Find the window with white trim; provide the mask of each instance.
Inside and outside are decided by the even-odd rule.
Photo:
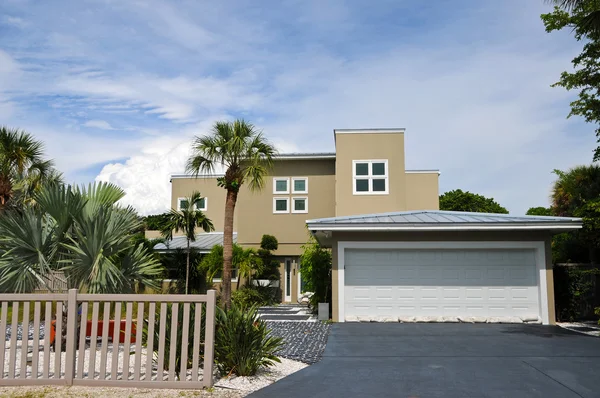
[[[231,281],[233,282],[237,282],[238,280],[238,269],[236,268],[232,268],[231,273]],[[212,280],[214,283],[218,283],[222,282],[222,271],[218,271],[215,275]]]
[[[203,197],[196,201],[194,205],[194,210],[206,211],[207,209],[207,197]],[[181,211],[182,210],[188,208],[188,198],[178,198],[177,202],[178,206],[177,205],[177,210]]]
[[[290,191],[289,186],[289,178],[287,177],[276,177],[274,178],[273,179],[273,193],[276,194],[289,194]]]
[[[308,213],[308,198],[306,197],[293,197],[292,200],[292,213]]]
[[[307,194],[308,192],[308,178],[306,177],[292,177],[292,194]]]
[[[387,194],[389,193],[388,170],[388,160],[353,160],[353,195],[366,195]]]
[[[289,198],[287,197],[277,197],[273,198],[273,213],[276,214],[280,214],[289,213]]]

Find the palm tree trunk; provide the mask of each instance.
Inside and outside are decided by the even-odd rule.
[[[233,230],[234,214],[237,197],[237,192],[232,190],[228,190],[226,199],[224,221],[223,248],[223,271],[221,287],[221,297],[224,308],[227,309],[231,307],[231,280],[232,268],[233,246]]]
[[[185,294],[188,294],[189,274],[190,262],[190,241],[191,240],[187,239],[187,249],[186,268],[186,277]]]

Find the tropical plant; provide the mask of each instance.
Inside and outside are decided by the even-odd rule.
[[[332,258],[331,251],[321,247],[312,235],[308,242],[302,247],[303,252],[300,258],[300,269],[306,290],[314,293],[310,299],[310,303],[313,308],[317,308],[318,303],[330,303],[331,299],[332,283],[331,279],[332,263]]]
[[[233,224],[235,208],[240,189],[245,183],[254,191],[264,188],[264,181],[276,153],[275,149],[253,125],[243,120],[237,120],[233,122],[216,122],[213,127],[211,135],[196,137],[192,149],[192,153],[187,162],[187,171],[197,176],[201,173],[212,174],[217,166],[225,167],[225,176],[218,179],[218,184],[227,191],[224,216],[223,255],[223,270],[221,290],[223,305],[228,308],[231,301],[231,276],[233,256]]]
[[[254,305],[259,306],[271,305],[270,295],[266,292],[264,292],[268,294],[263,294],[264,290],[259,288],[260,287],[247,286],[232,292],[232,302],[235,302],[238,306],[243,307],[250,307]]]
[[[46,186],[33,197],[37,206],[27,206],[19,211],[14,210],[6,211],[0,219],[0,291],[15,292],[30,292],[40,286],[52,289],[47,283],[50,270],[60,270],[64,272],[69,286],[90,293],[114,293],[133,292],[141,285],[157,287],[156,278],[162,274],[162,268],[156,258],[141,245],[134,246],[131,239],[132,232],[139,228],[140,220],[132,208],[117,207],[115,203],[125,195],[120,188],[108,183],[97,183],[86,187],[74,187],[55,184]]]
[[[233,373],[239,376],[247,376],[254,375],[260,367],[269,367],[280,361],[275,354],[283,344],[283,340],[270,334],[265,322],[258,317],[258,310],[257,306],[243,307],[233,302],[229,310],[217,308],[216,317],[215,340],[215,362],[220,373],[225,375]]]
[[[558,5],[553,12],[541,15],[546,32],[560,31],[566,28],[573,33],[576,40],[583,43],[583,50],[572,61],[573,70],[562,72],[559,81],[551,87],[561,87],[567,90],[578,90],[578,98],[571,102],[571,111],[567,117],[576,116],[582,116],[585,121],[596,125],[596,135],[600,143],[600,108],[598,104],[600,100],[600,49],[600,0],[551,0]],[[593,161],[600,160],[600,146],[596,146],[594,153]]]
[[[235,243],[233,246],[233,254],[232,263],[233,269],[237,270],[238,275],[237,282],[237,287],[239,288],[240,279],[248,279],[256,272],[261,272],[263,265],[261,258],[257,254],[256,250],[250,248],[245,249]],[[215,245],[208,254],[204,256],[200,263],[199,267],[201,271],[206,273],[207,281],[212,281],[216,276],[221,276],[222,281],[223,268],[224,260],[223,255],[224,249],[222,245]]]
[[[181,293],[185,292],[185,280],[187,270],[180,265],[186,263],[188,252],[184,249],[178,248],[174,250],[160,255],[160,260],[166,270],[169,274],[167,278],[177,280],[176,292]],[[205,294],[212,284],[208,282],[205,271],[200,267],[200,263],[203,256],[197,249],[192,247],[189,252],[190,258],[189,281],[189,288],[188,292],[192,294]]]
[[[23,131],[0,126],[0,211],[10,205],[14,207],[20,207],[31,202],[34,194],[46,183],[56,183],[61,182],[61,175],[54,169],[52,161],[43,159],[43,144],[39,141],[35,140],[32,135]]]
[[[559,216],[579,217],[583,218],[583,230],[573,233],[588,249],[590,262],[596,263],[597,251],[600,245],[600,165],[593,164],[588,166],[577,166],[567,171],[553,170],[558,177],[554,184],[551,197],[552,201],[552,212]]]
[[[487,198],[481,195],[457,189],[458,190],[449,191],[439,196],[439,204],[440,210],[488,213],[500,213],[507,214],[508,210],[500,205],[491,198]]]
[[[262,260],[263,266],[262,270],[255,275],[256,279],[280,280],[280,275],[279,268],[280,264],[278,260],[274,259],[272,252],[278,249],[278,241],[275,236],[264,234],[261,239],[260,249],[256,252]]]
[[[197,205],[203,198],[199,192],[195,191],[183,202],[180,211],[173,209],[169,212],[169,216],[165,221],[160,230],[165,239],[172,240],[174,232],[183,232],[186,238],[187,245],[186,250],[187,254],[186,261],[185,294],[188,294],[189,288],[190,256],[190,242],[194,242],[196,238],[196,228],[202,229],[205,232],[209,232],[214,231],[214,226],[211,220],[207,218],[203,212],[199,210]]]

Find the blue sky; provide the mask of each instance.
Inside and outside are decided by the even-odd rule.
[[[590,162],[595,144],[593,127],[575,119],[565,120],[574,94],[551,86],[581,47],[565,32],[546,34],[538,15],[551,9],[543,0],[458,0],[298,1],[131,1],[109,0],[51,1],[4,0],[0,4],[0,124],[23,128],[45,141],[48,153],[70,181],[80,183],[96,180],[112,181],[127,190],[126,202],[146,214],[165,210],[169,205],[169,174],[182,171],[192,136],[205,133],[216,119],[245,117],[259,126],[281,151],[333,151],[333,128],[405,127],[407,168],[440,168],[440,192],[460,188],[493,197],[515,214],[522,214],[531,206],[547,205],[554,170]]]

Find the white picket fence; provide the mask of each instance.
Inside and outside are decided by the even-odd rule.
[[[212,387],[216,293],[213,289],[205,295],[79,294],[77,289],[70,289],[67,294],[0,294],[0,330],[11,329],[10,339],[0,339],[0,385],[73,385],[183,389]],[[17,328],[22,326],[22,340],[18,339]],[[43,324],[44,336],[41,340],[40,329]],[[34,321],[30,324],[32,309]]]

